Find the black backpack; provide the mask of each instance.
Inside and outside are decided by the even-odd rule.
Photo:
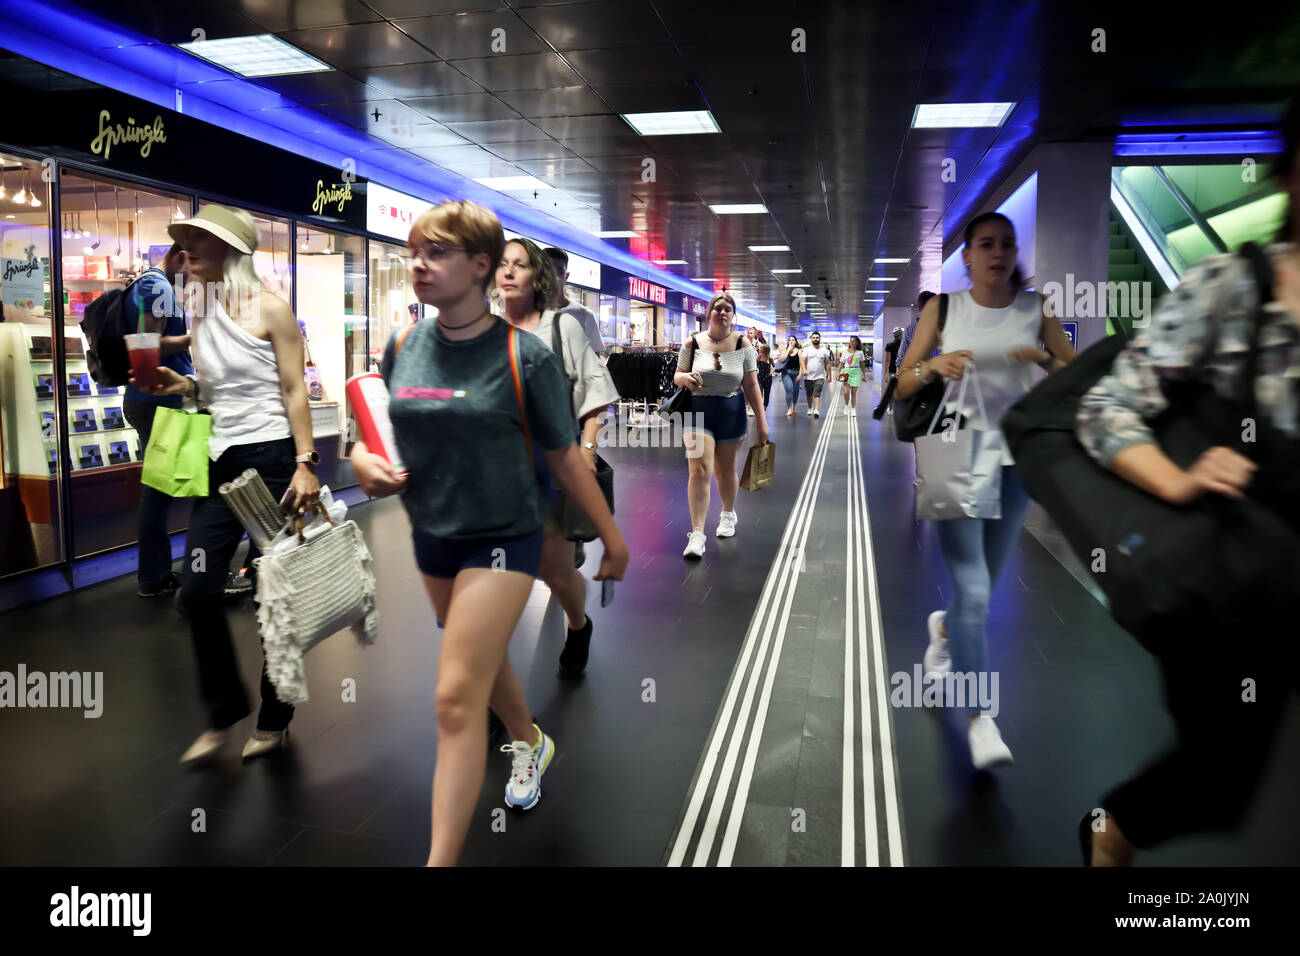
[[[81,321],[81,327],[88,343],[87,358],[89,375],[103,388],[128,385],[131,368],[124,337],[135,332],[138,326],[138,315],[128,315],[128,305],[133,286],[149,272],[162,272],[151,268],[123,288],[108,290],[89,304]]]

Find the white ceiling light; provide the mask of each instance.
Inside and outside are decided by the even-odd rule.
[[[611,231],[599,231],[594,234],[599,238],[605,239],[626,238],[640,238],[640,234],[636,232],[628,230],[615,230]]]
[[[715,282],[717,281],[715,277],[695,277],[688,280],[694,282]]]
[[[641,136],[708,134],[716,134],[721,132],[720,128],[711,113],[705,109],[700,111],[682,111],[635,113],[622,114],[622,118]]]
[[[786,245],[760,245],[756,246],[752,245],[747,248],[753,252],[786,252],[790,251],[790,247]]]
[[[898,281],[898,277],[871,277],[866,281],[876,281],[893,282]]]
[[[652,260],[653,264],[660,265],[684,265],[689,264],[684,260]]]
[[[333,68],[271,34],[258,35],[181,43],[177,47],[202,59],[245,77],[273,76],[328,71]]]
[[[812,286],[808,283],[800,283],[798,284],[786,284],[785,287],[788,288],[807,288]]]
[[[514,176],[512,177],[492,177],[476,178],[475,182],[498,191],[551,190],[555,187],[533,176]]]
[[[719,215],[758,214],[766,214],[768,210],[764,204],[709,204],[710,210]]]
[[[1000,127],[1016,104],[1012,102],[987,102],[979,103],[917,104],[912,123],[912,128],[995,127]]]
[[[774,274],[794,274],[801,273],[802,269],[793,268],[791,269],[776,269],[770,270]]]
[[[874,260],[874,264],[883,264],[906,263],[910,262],[910,259],[900,258],[878,258]]]

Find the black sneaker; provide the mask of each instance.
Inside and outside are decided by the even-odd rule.
[[[226,603],[231,604],[239,603],[246,597],[251,596],[255,590],[255,582],[247,576],[249,569],[244,568],[237,572],[229,572],[224,589],[224,599]]]
[[[179,576],[172,571],[163,581],[139,584],[138,596],[148,598],[164,596],[179,590],[181,583]]]
[[[559,677],[569,679],[580,677],[586,666],[589,654],[589,646],[593,630],[593,623],[588,615],[583,627],[579,630],[567,629],[567,639],[559,660]]]

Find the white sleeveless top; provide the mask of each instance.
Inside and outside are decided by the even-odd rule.
[[[1006,354],[1017,347],[1039,347],[1042,319],[1042,301],[1035,292],[1021,292],[1011,306],[999,309],[986,308],[976,303],[968,290],[949,294],[947,317],[941,337],[941,351],[945,353],[963,349],[972,351],[990,425],[994,430],[1007,410],[1034,386],[1034,362],[1010,363]],[[978,421],[979,411],[973,382],[967,386],[963,413],[969,421]],[[960,382],[955,384],[946,407],[947,412],[955,409]],[[1004,445],[1003,465],[1014,465],[1014,459]]]
[[[272,343],[260,340],[234,323],[219,302],[214,302],[211,314],[194,319],[192,355],[198,376],[212,396],[209,408],[213,418],[209,449],[210,458],[215,461],[231,446],[273,441],[293,436],[282,396],[277,362]]]

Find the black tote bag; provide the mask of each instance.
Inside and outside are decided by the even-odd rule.
[[[1007,411],[1001,426],[1026,489],[1051,517],[1106,596],[1116,621],[1152,651],[1162,653],[1184,628],[1243,621],[1243,615],[1281,610],[1294,592],[1300,559],[1296,498],[1300,490],[1300,460],[1297,443],[1254,414],[1253,389],[1260,317],[1257,313],[1244,401],[1226,401],[1205,385],[1190,383],[1165,388],[1171,407],[1149,424],[1161,449],[1179,467],[1187,469],[1210,447],[1228,445],[1260,465],[1242,500],[1209,493],[1187,506],[1170,505],[1103,467],[1090,457],[1076,438],[1076,417],[1082,397],[1107,373],[1129,339],[1116,335],[1094,344],[1067,367],[1048,377]],[[1256,442],[1240,441],[1245,417],[1256,421]],[[1267,282],[1261,281],[1262,301],[1270,299]],[[1259,270],[1255,250],[1243,250]]]
[[[927,432],[944,394],[946,382],[940,377],[921,388],[918,392],[907,398],[895,398],[894,424],[896,436],[899,440],[910,443]],[[942,292],[939,297],[938,329],[941,334],[947,322],[948,294]],[[954,413],[959,427],[964,418],[958,413]],[[945,426],[942,420],[935,429],[940,430]],[[900,369],[898,375],[904,374],[904,370]]]

